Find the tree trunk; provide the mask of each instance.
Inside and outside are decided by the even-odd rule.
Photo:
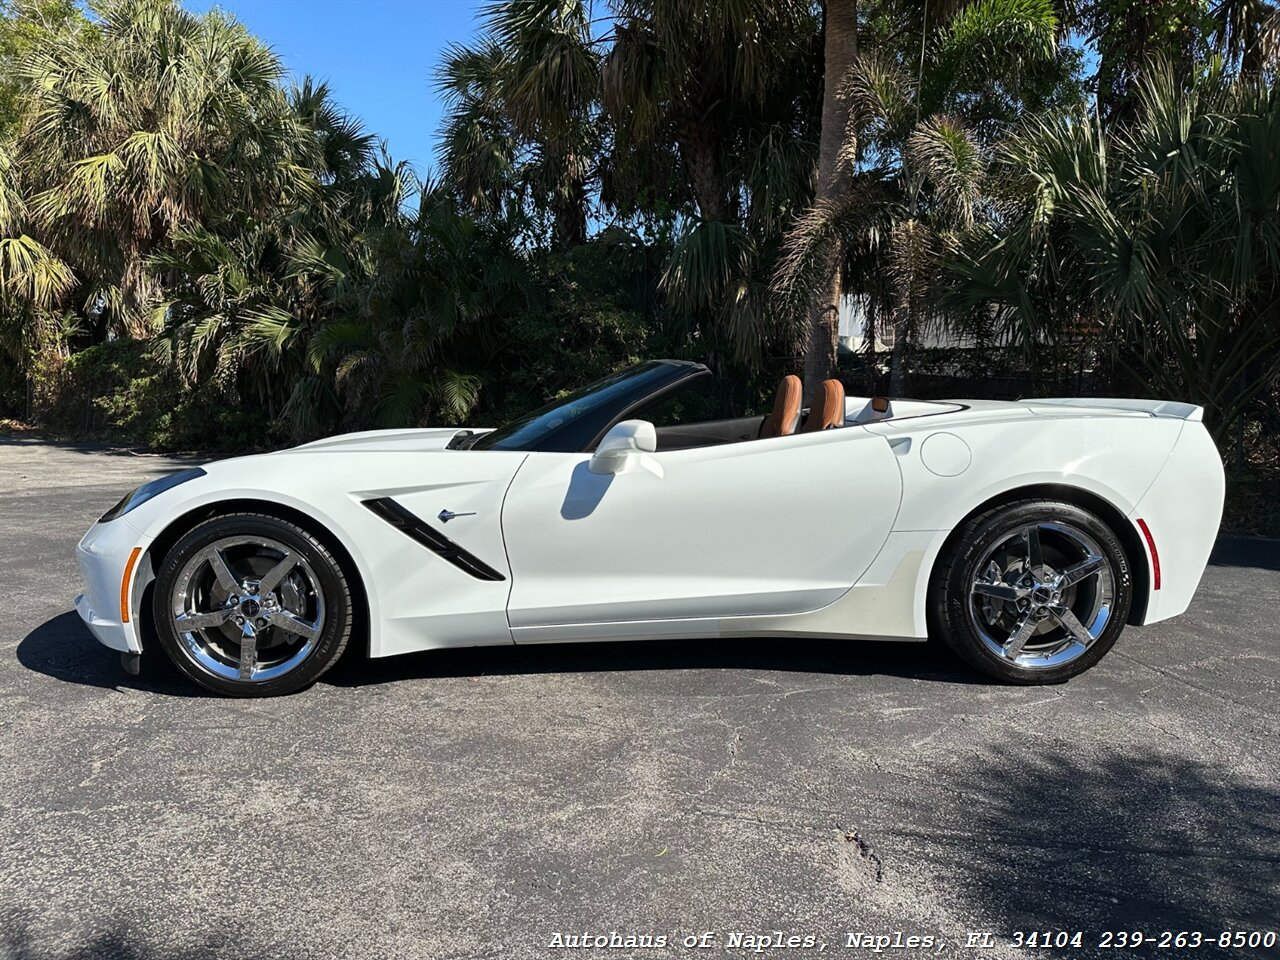
[[[726,186],[718,155],[716,139],[706,125],[695,120],[685,120],[678,125],[677,140],[691,191],[698,206],[701,218],[705,221],[730,222],[730,212]]]
[[[585,186],[581,181],[575,180],[565,186],[563,194],[559,192],[553,195],[551,202],[554,220],[552,241],[554,250],[564,251],[585,243],[586,237],[586,193]]]
[[[1263,24],[1260,22],[1265,13],[1256,6],[1251,4],[1246,13],[1243,46],[1240,69],[1241,76],[1255,82],[1262,78],[1266,65],[1262,40]]]
[[[1194,34],[1186,19],[1188,7],[1184,0],[1121,0],[1108,6],[1104,20],[1099,24],[1098,101],[1104,127],[1113,131],[1131,123],[1135,119],[1139,85],[1154,57],[1162,56],[1169,62],[1175,78],[1186,82],[1192,70]],[[1168,26],[1175,17],[1184,21],[1178,29],[1170,31]]]
[[[881,325],[877,313],[875,298],[867,296],[863,338],[864,360],[866,371],[863,378],[868,395],[878,395],[879,367],[878,347],[877,338]]]
[[[889,396],[894,397],[903,397],[906,391],[907,349],[907,341],[909,325],[904,318],[894,320],[894,342],[891,350],[890,369]]]
[[[815,202],[819,203],[839,197],[849,189],[852,172],[848,163],[838,163],[840,149],[846,134],[849,114],[848,105],[838,95],[839,84],[852,65],[857,53],[857,0],[826,0],[824,31],[824,83]],[[807,401],[813,397],[821,381],[831,376],[836,367],[839,301],[842,291],[843,246],[836,240],[825,261],[828,274],[816,287],[816,292],[808,310],[808,330],[804,366],[804,394]]]

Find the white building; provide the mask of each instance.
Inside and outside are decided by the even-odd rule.
[[[860,295],[846,295],[841,298],[839,309],[839,343],[841,351],[862,352],[868,348],[866,341],[867,315],[865,297]],[[976,342],[971,335],[936,330],[927,332],[923,337],[913,338],[914,346],[925,348],[964,348],[976,346]],[[875,352],[888,352],[892,350],[894,339],[894,331],[891,323],[883,322],[877,325]]]

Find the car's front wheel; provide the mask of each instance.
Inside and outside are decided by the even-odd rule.
[[[182,672],[204,687],[225,695],[249,697],[290,693],[311,684],[339,658],[350,637],[352,617],[351,589],[340,564],[329,549],[307,530],[280,518],[263,514],[241,513],[207,519],[183,536],[166,555],[157,576],[153,599],[153,613],[161,645]]]
[[[1133,591],[1131,567],[1122,544],[1108,525],[1092,513],[1074,504],[1045,500],[1028,500],[1001,506],[970,519],[958,532],[938,564],[931,590],[932,618],[949,647],[967,662],[988,675],[1016,684],[1060,683],[1089,669],[1114,645],[1128,617]]]

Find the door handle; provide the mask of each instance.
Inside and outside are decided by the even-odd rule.
[[[446,523],[454,518],[464,516],[475,516],[476,512],[455,512],[447,509],[443,509],[437,516],[438,520],[442,523]]]

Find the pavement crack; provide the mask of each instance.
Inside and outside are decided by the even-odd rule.
[[[741,752],[741,746],[743,741],[743,737],[740,729],[734,729],[728,741],[728,750],[731,758],[730,765],[732,766]]]
[[[105,765],[119,759],[127,750],[127,745],[123,745],[113,753],[108,756],[99,758],[91,762],[89,775],[77,784],[81,789],[87,786],[100,775]]]
[[[872,871],[876,883],[883,883],[884,875],[883,863],[880,857],[874,850],[870,843],[856,830],[850,831],[844,831],[843,836],[845,842],[854,844],[857,851],[862,859],[867,862]]]
[[[1220,691],[1215,690],[1189,680],[1168,669],[1162,668],[1139,658],[1129,655],[1113,649],[1112,656],[1140,666],[1207,696],[1217,698],[1246,710],[1257,709],[1249,704]]]

